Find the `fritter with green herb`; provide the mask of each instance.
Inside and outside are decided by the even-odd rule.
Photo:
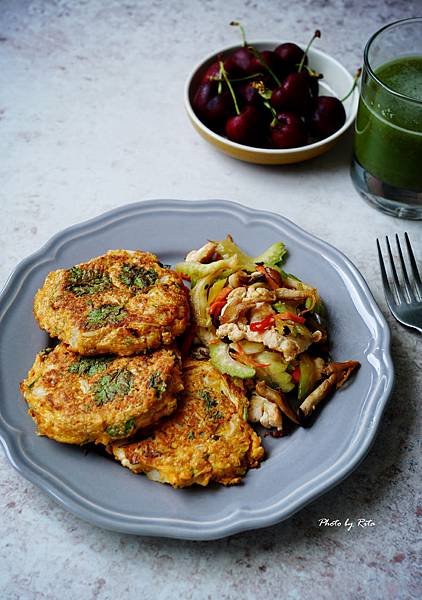
[[[148,355],[138,355],[130,357],[121,357],[105,355],[84,357],[74,353],[64,344],[60,344],[49,352],[40,352],[21,387],[24,396],[29,406],[29,412],[37,424],[38,433],[60,442],[75,444],[84,444],[90,442],[106,444],[114,440],[130,437],[140,428],[149,426],[176,409],[177,395],[183,389],[179,356],[173,347],[156,351]]]
[[[69,345],[73,351],[84,355],[112,353],[125,356],[171,344],[177,336],[184,333],[189,317],[188,293],[180,274],[163,266],[153,254],[139,251],[115,250],[66,270],[62,269],[52,272],[48,275],[43,286],[36,294],[34,305],[34,313],[41,327],[53,337],[57,337]]]
[[[121,463],[136,473],[145,473],[150,479],[178,487],[184,487],[196,484],[205,486],[214,481],[227,485],[239,483],[249,468],[258,467],[264,453],[259,437],[247,422],[248,404],[241,380],[235,381],[214,368],[209,361],[186,360],[183,365],[184,391],[174,413],[154,426],[148,437],[131,443],[117,442],[111,445],[110,450]],[[153,383],[159,387],[159,383],[156,378]]]

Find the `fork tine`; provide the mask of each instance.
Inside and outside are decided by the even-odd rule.
[[[409,279],[406,266],[403,255],[398,234],[395,235],[397,250],[398,248],[399,258],[403,275],[404,283],[404,287],[408,296],[409,301],[417,301]]]
[[[386,299],[389,306],[391,305],[395,306],[396,302],[389,283],[385,267],[380,245],[378,238],[377,237],[376,244],[377,242],[378,255],[381,273],[382,281],[384,289]]]
[[[405,236],[406,245],[409,258],[411,266],[411,273],[414,279],[416,286],[416,288],[420,298],[422,299],[422,283],[412,248],[407,232],[403,235]]]
[[[388,236],[386,236],[386,240],[388,255],[389,255],[390,265],[394,281],[396,294],[399,301],[399,304],[404,302],[405,300],[404,296],[402,292],[395,265]]]

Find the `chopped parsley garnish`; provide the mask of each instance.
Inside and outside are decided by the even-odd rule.
[[[35,378],[32,382],[27,385],[28,389],[32,389],[33,386],[40,380],[41,376],[40,374],[39,376]]]
[[[205,407],[208,414],[213,420],[217,420],[223,418],[223,414],[215,408],[219,405],[217,402],[208,391],[202,390],[197,395],[203,400]]]
[[[202,390],[198,392],[199,397],[204,401],[205,407],[207,410],[211,410],[212,408],[217,406],[217,401],[212,397],[210,393],[204,390]]]
[[[132,431],[135,425],[135,419],[131,418],[125,423],[121,425],[115,425],[107,427],[106,431],[112,438],[123,437],[128,436]]]
[[[77,296],[82,296],[101,292],[111,287],[112,283],[108,275],[102,271],[95,269],[83,268],[75,266],[67,271],[67,283],[65,289],[73,293]]]
[[[93,391],[95,403],[100,406],[113,400],[117,396],[123,396],[128,394],[132,388],[134,377],[133,373],[127,369],[123,368],[112,373],[104,375],[91,386],[91,393]]]
[[[127,313],[122,306],[119,306],[106,304],[98,308],[92,309],[89,312],[87,316],[86,322],[88,326],[93,327],[97,326],[99,327],[108,324],[116,324],[122,320],[127,316]]]
[[[155,284],[158,278],[157,272],[153,269],[147,269],[133,265],[124,264],[120,273],[120,279],[127,287],[134,288],[141,290],[145,290]]]
[[[189,440],[193,440],[195,439],[195,435],[194,431],[189,431],[187,435],[187,437]]]
[[[109,362],[114,359],[111,357],[106,356],[102,357],[81,357],[74,362],[69,366],[68,371],[75,374],[82,375],[92,376],[105,370]]]
[[[43,358],[47,356],[55,349],[52,347],[47,347],[39,353],[39,356]]]
[[[151,388],[155,390],[157,394],[157,397],[160,398],[162,394],[166,391],[167,387],[167,386],[166,382],[162,379],[160,370],[151,375],[147,383],[147,387]]]

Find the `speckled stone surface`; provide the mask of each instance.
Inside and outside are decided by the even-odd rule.
[[[18,261],[37,249],[58,230],[124,203],[151,198],[225,198],[281,213],[344,251],[362,272],[391,326],[397,384],[374,445],[365,461],[348,479],[286,522],[270,528],[206,544],[134,537],[103,531],[77,519],[16,473],[0,450],[0,597],[8,600],[136,598],[168,600],[175,598],[209,599],[256,598],[314,599],[421,598],[420,531],[420,418],[422,394],[422,337],[399,326],[388,314],[382,293],[374,240],[381,234],[408,231],[422,259],[422,224],[389,218],[368,207],[354,191],[349,176],[351,137],[347,135],[333,152],[306,164],[282,168],[258,167],[237,162],[214,151],[190,128],[182,106],[183,81],[195,62],[217,48],[237,39],[227,23],[234,18],[243,20],[251,38],[305,41],[317,26],[324,32],[318,47],[336,55],[351,71],[360,65],[364,43],[373,32],[387,22],[420,12],[420,1],[336,1],[309,0],[296,2],[210,1],[149,2],[0,0],[0,285]],[[341,521],[342,526],[318,527],[322,518]],[[358,527],[358,518],[373,520],[373,527]],[[356,525],[350,531],[344,524],[346,517]]]

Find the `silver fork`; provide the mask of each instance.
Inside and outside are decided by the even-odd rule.
[[[388,236],[386,236],[386,244],[392,278],[391,282],[389,281],[382,254],[379,240],[377,238],[377,245],[383,285],[386,299],[389,308],[394,317],[401,323],[417,330],[422,333],[422,282],[408,235],[404,234],[408,257],[409,271],[404,258],[398,235],[395,235],[401,271],[401,278],[398,274],[398,269],[395,264]]]

